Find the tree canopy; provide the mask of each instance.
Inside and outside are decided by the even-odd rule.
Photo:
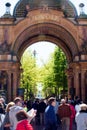
[[[58,47],[57,48],[56,46],[54,51],[50,56],[50,58],[47,63],[43,64],[43,66],[39,67],[36,63],[36,59],[34,55],[33,55],[29,49],[26,51],[25,52],[23,56],[21,61],[23,70],[21,81],[21,85],[24,89],[25,87],[25,93],[26,97],[30,97],[32,96],[34,97],[36,95],[37,91],[38,91],[36,87],[38,83],[41,83],[43,88],[42,91],[44,92],[44,96],[47,97],[52,95],[56,95],[54,96],[59,97],[59,94],[62,92],[63,95],[64,93],[67,89],[67,81],[66,77],[65,70],[67,66],[67,61],[65,55],[62,50]]]

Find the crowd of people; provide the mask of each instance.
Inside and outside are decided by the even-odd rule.
[[[73,128],[73,124],[77,125],[76,126],[76,130],[87,130],[87,105],[84,103],[77,97],[73,100],[65,98],[61,99],[60,101],[58,100],[54,97],[49,97],[49,98],[45,100],[41,99],[42,100],[36,99],[33,102],[29,101],[23,101],[21,97],[17,97],[12,101],[7,104],[5,104],[5,101],[1,96],[0,101],[0,130],[34,130],[33,127],[33,123],[36,125],[42,125],[44,126],[44,130],[74,130]]]

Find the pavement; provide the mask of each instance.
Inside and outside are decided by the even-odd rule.
[[[38,125],[32,124],[34,130],[44,130],[44,126],[42,125]],[[76,124],[74,123],[73,122],[73,126],[72,130],[78,130],[76,128]],[[61,130],[61,126],[59,125],[57,130]]]

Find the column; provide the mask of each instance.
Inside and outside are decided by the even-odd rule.
[[[19,86],[20,80],[20,64],[18,63],[14,64],[16,63],[13,64],[12,73],[13,71],[12,76],[12,81],[13,79],[12,84],[13,84],[12,86],[13,90],[12,88],[13,98],[12,96],[13,100],[17,95],[17,90]]]
[[[80,93],[79,82],[79,73],[76,71],[74,74],[74,80],[75,92],[75,96],[76,96],[80,97]]]
[[[7,99],[9,103],[11,100],[11,72],[10,71],[6,72],[8,73],[8,78],[7,91],[7,98],[9,99]]]
[[[68,98],[71,98],[70,92],[71,93],[70,91],[71,87],[72,79],[69,75],[68,78]]]
[[[84,84],[85,78],[85,71],[83,69],[81,72],[81,89],[82,101],[85,101],[85,82]]]
[[[68,83],[68,98],[72,98],[73,92],[74,88],[73,90],[74,86],[72,85],[74,85],[73,81],[74,83],[73,78],[73,70],[74,69],[70,68],[68,70],[67,68],[66,75],[67,73]]]
[[[85,80],[84,79],[85,89],[85,100],[87,103],[87,69],[85,72],[84,78]]]
[[[18,76],[17,72],[14,72],[13,75],[13,100],[17,95],[18,81],[17,83]]]

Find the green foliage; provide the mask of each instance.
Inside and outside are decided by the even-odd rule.
[[[36,77],[37,73],[35,72],[37,72],[36,65],[36,61],[34,57],[30,51],[31,50],[26,50],[23,55],[21,60],[23,71],[21,81],[21,85],[24,89],[25,87],[25,92],[26,98],[31,98],[32,95],[33,97],[36,91],[36,86],[35,88],[36,84],[37,78],[36,80],[37,75]]]
[[[54,80],[56,85],[55,88],[56,86],[55,90],[57,90],[58,90],[58,93],[56,93],[56,91],[55,92],[57,97],[59,94],[59,90],[61,87],[63,90],[67,89],[67,80],[66,79],[65,70],[67,66],[67,61],[65,55],[60,48],[56,47],[54,53],[54,64],[53,68],[54,72]]]
[[[46,65],[45,64],[42,70],[43,72],[44,77],[43,75],[43,83],[44,87],[43,92],[44,90],[46,98],[48,96],[49,96],[53,95],[58,96],[60,92],[60,90],[63,90],[61,89],[66,90],[67,88],[67,82],[66,78],[65,71],[67,65],[67,61],[65,55],[60,48],[56,47],[53,54],[52,54],[50,59]]]
[[[35,94],[36,96],[37,90],[36,86],[39,82],[40,83],[43,85],[43,90],[45,97],[52,96],[52,95],[59,96],[61,90],[65,91],[66,89],[67,91],[67,82],[66,78],[65,71],[67,65],[67,61],[65,55],[60,48],[56,47],[54,51],[51,55],[50,58],[47,63],[42,65],[41,67],[37,66],[36,62],[36,58],[34,57],[30,51],[30,50],[25,51],[24,55],[23,56],[21,61],[23,70],[21,81],[21,85],[24,89],[25,87],[25,92],[26,98],[30,98],[34,96]]]

